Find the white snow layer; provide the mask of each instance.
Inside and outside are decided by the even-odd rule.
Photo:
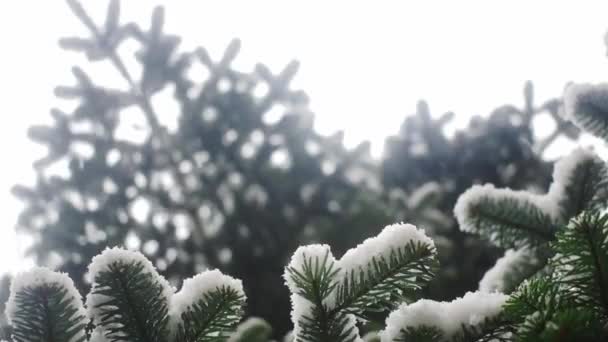
[[[348,274],[352,271],[366,270],[369,263],[375,258],[384,257],[389,258],[391,251],[406,246],[409,242],[425,244],[429,246],[434,252],[435,248],[433,240],[425,235],[424,229],[419,229],[414,225],[400,223],[386,226],[379,235],[367,239],[356,247],[348,250],[338,262],[338,266],[341,270],[342,275]],[[365,272],[366,277],[369,274]]]
[[[82,297],[74,285],[72,279],[65,273],[55,272],[45,267],[34,267],[33,269],[19,274],[12,280],[10,288],[10,295],[6,305],[5,313],[9,324],[12,324],[18,309],[18,305],[16,295],[26,288],[35,288],[47,285],[57,285],[66,290],[67,290],[67,296],[71,298],[71,306],[77,310],[75,314],[86,318],[86,312],[82,303]],[[84,336],[84,330],[72,338],[72,342]]]
[[[568,155],[562,158],[555,163],[553,173],[553,182],[546,194],[536,194],[526,191],[517,191],[507,188],[497,189],[492,184],[478,185],[474,185],[462,194],[458,199],[454,208],[454,214],[459,224],[461,230],[467,232],[477,232],[477,227],[471,222],[474,222],[470,216],[471,206],[485,199],[501,200],[512,199],[533,204],[554,221],[560,221],[564,219],[562,209],[559,204],[566,195],[565,190],[571,180],[575,169],[578,165],[591,159],[595,159],[600,160],[598,156],[593,152],[587,149],[577,148]]]
[[[173,320],[178,321],[181,317],[182,313],[186,312],[190,307],[205,297],[204,296],[212,291],[225,287],[234,289],[241,296],[245,297],[241,280],[223,274],[218,270],[209,270],[198,274],[191,278],[184,280],[181,290],[172,296],[170,303],[169,314]]]
[[[94,294],[94,291],[97,286],[95,280],[98,274],[108,270],[110,265],[120,262],[125,264],[136,263],[140,263],[143,267],[143,271],[147,274],[151,274],[154,279],[163,287],[163,294],[169,303],[175,290],[164,277],[160,275],[150,261],[144,255],[137,251],[126,250],[118,247],[107,248],[100,254],[94,257],[88,268],[88,272],[93,282],[93,287],[87,296],[86,301],[87,312],[89,318],[95,318],[99,312],[97,306],[100,303],[105,301],[108,297],[98,294]]]
[[[504,292],[505,288],[505,275],[513,270],[519,269],[522,264],[522,260],[526,265],[532,262],[534,257],[526,247],[518,250],[510,249],[506,251],[504,256],[498,259],[495,265],[485,273],[479,284],[479,291],[486,292]]]
[[[381,341],[386,342],[390,342],[399,337],[401,329],[409,327],[422,327],[420,326],[436,327],[442,331],[444,335],[444,340],[448,340],[461,330],[462,325],[469,326],[475,326],[482,322],[487,318],[491,318],[499,314],[508,296],[500,293],[468,292],[467,294],[450,302],[440,302],[424,299],[411,304],[402,304],[397,310],[392,312],[386,320],[386,328],[381,334]]]

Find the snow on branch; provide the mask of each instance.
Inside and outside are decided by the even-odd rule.
[[[375,237],[369,238],[354,248],[349,249],[338,262],[338,266],[344,274],[355,271],[365,270],[374,259],[386,258],[390,258],[392,252],[409,244],[418,245],[427,245],[430,252],[435,252],[435,248],[433,240],[425,235],[424,230],[419,229],[410,224],[393,224],[384,228],[380,234]],[[369,276],[366,273],[364,277]]]
[[[454,213],[462,231],[481,234],[499,246],[509,248],[543,244],[554,239],[555,229],[583,211],[605,205],[607,197],[606,185],[608,180],[605,164],[594,152],[583,149],[577,149],[559,161],[554,165],[553,181],[547,193],[542,195],[524,191],[515,191],[507,188],[498,190],[491,184],[473,186],[460,196],[454,208]]]
[[[338,262],[340,270],[339,279],[335,297],[337,309],[348,309],[352,312],[362,316],[367,309],[390,305],[407,291],[411,292],[419,290],[431,280],[437,267],[435,246],[432,240],[421,230],[410,224],[395,224],[385,227],[378,236],[367,239],[362,243],[346,252]]]
[[[79,342],[85,340],[85,329],[84,331],[86,313],[83,306],[80,294],[67,274],[54,272],[44,267],[36,267],[31,270],[17,275],[11,283],[10,294],[5,311],[9,323],[13,328],[13,337],[19,341],[37,341],[46,339],[60,341]]]
[[[421,230],[410,224],[397,224],[388,226],[377,236],[366,240],[356,247],[346,252],[340,260],[336,261],[327,245],[312,245],[301,247],[295,252],[284,276],[292,293],[292,317],[296,339],[307,341],[327,340],[342,341],[360,340],[356,323],[357,318],[366,319],[366,312],[392,307],[395,301],[401,301],[414,291],[418,290],[432,278],[437,264],[435,247],[432,240]]]
[[[454,213],[462,231],[480,234],[499,246],[507,248],[538,244],[550,241],[553,236],[553,226],[559,212],[554,202],[548,201],[546,197],[522,191],[514,191],[510,189],[497,189],[491,184],[473,186],[460,196],[455,206]]]
[[[382,341],[393,341],[401,338],[402,333],[408,329],[435,328],[441,333],[442,341],[447,341],[462,331],[463,328],[473,328],[499,315],[508,296],[498,293],[470,292],[461,297],[450,302],[440,302],[424,299],[411,304],[402,304],[399,309],[391,313],[386,321],[386,328],[381,334]]]
[[[228,333],[235,327],[242,315],[242,308],[245,303],[245,295],[241,281],[223,274],[218,270],[208,270],[184,281],[181,290],[172,297],[170,304],[169,314],[171,318],[171,330],[177,334],[176,341],[187,341],[189,336],[195,335],[201,337],[222,336],[227,337]]]
[[[118,247],[107,248],[100,254],[94,257],[88,268],[88,273],[93,282],[93,287],[86,299],[86,305],[89,318],[93,318],[100,314],[99,305],[108,299],[105,295],[101,294],[96,291],[99,286],[97,279],[102,273],[111,271],[112,266],[137,264],[141,266],[141,273],[145,274],[149,274],[154,282],[159,284],[162,290],[162,296],[168,300],[173,296],[175,290],[164,277],[161,276],[153,265],[144,255],[137,251],[126,250]]]
[[[89,273],[93,281],[93,286],[87,298],[86,303],[89,316],[102,331],[105,337],[111,340],[118,340],[162,342],[167,340],[169,335],[168,324],[168,304],[174,290],[164,278],[160,276],[152,264],[141,253],[117,248],[105,250],[94,258],[89,266]]]

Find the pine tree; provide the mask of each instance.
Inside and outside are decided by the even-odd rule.
[[[206,271],[185,281],[181,290],[177,293],[141,253],[112,248],[95,257],[89,267],[89,272],[93,280],[93,288],[86,298],[86,310],[79,293],[71,279],[66,274],[54,272],[46,268],[38,267],[17,276],[11,284],[11,294],[7,304],[6,313],[12,328],[11,339],[16,342],[64,342],[109,341],[148,342],[187,341],[196,342],[226,340],[241,318],[245,297],[240,281],[222,274],[218,270]]]

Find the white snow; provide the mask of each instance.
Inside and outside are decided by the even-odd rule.
[[[205,297],[203,296],[214,290],[224,287],[231,288],[237,291],[241,296],[245,297],[241,280],[223,274],[218,270],[209,270],[198,274],[191,278],[184,280],[181,290],[172,296],[169,307],[169,315],[171,318],[174,329],[180,321],[182,313],[186,312],[191,306]]]
[[[500,313],[501,309],[508,297],[500,293],[468,292],[467,294],[450,302],[440,302],[424,299],[411,304],[403,304],[396,310],[390,314],[386,321],[386,328],[381,334],[381,340],[384,342],[392,341],[399,337],[401,329],[409,327],[434,326],[441,330],[444,334],[444,340],[448,340],[460,331],[462,325],[470,326],[474,326],[482,322],[487,318],[494,317]]]
[[[16,297],[17,293],[21,292],[24,288],[35,288],[47,285],[55,284],[67,290],[67,296],[71,298],[71,306],[77,310],[75,314],[86,318],[86,312],[82,303],[82,297],[76,288],[71,278],[65,273],[55,272],[45,267],[34,267],[33,269],[16,275],[11,283],[10,290],[10,295],[6,305],[5,314],[10,325],[12,323],[18,310],[18,305]],[[84,330],[72,338],[72,342],[78,339],[84,335]]]
[[[163,294],[169,302],[175,291],[166,279],[160,275],[150,261],[144,255],[137,251],[126,250],[118,247],[107,248],[100,254],[94,257],[88,268],[88,273],[93,281],[93,286],[90,293],[87,296],[86,301],[87,313],[89,318],[97,317],[98,311],[97,305],[107,299],[105,296],[93,293],[97,286],[95,279],[98,274],[102,272],[107,271],[109,266],[115,263],[120,262],[127,264],[134,263],[140,263],[143,267],[143,272],[147,274],[151,274],[163,288]]]
[[[368,264],[375,258],[381,257],[389,258],[391,251],[406,246],[409,242],[425,244],[430,246],[431,250],[435,252],[435,246],[433,240],[425,235],[424,229],[418,229],[415,225],[399,223],[391,225],[385,227],[382,232],[375,237],[369,238],[355,248],[349,249],[337,263],[340,268],[343,275],[347,274],[353,271],[357,272],[362,269],[366,270]]]
[[[505,292],[505,275],[512,271],[517,271],[523,266],[531,263],[535,263],[535,258],[526,247],[521,249],[517,250],[510,249],[506,251],[504,256],[498,259],[495,265],[485,273],[479,284],[479,291],[486,292]]]

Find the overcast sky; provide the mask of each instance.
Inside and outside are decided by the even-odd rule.
[[[307,90],[312,100],[311,107],[317,115],[317,127],[323,134],[344,129],[347,143],[351,145],[364,139],[372,140],[374,154],[379,155],[385,137],[396,132],[405,115],[413,113],[417,99],[427,99],[436,115],[449,110],[455,111],[457,124],[462,126],[472,114],[486,114],[497,105],[505,103],[521,104],[523,83],[529,79],[535,81],[537,97],[541,100],[560,95],[566,82],[600,82],[608,79],[608,63],[603,39],[608,23],[608,1],[359,1],[225,1],[166,1],[167,31],[183,35],[186,49],[202,44],[217,58],[231,38],[238,37],[244,42],[236,67],[250,70],[255,62],[261,61],[277,72],[292,59],[299,59],[302,66],[293,86]],[[0,13],[0,40],[3,51],[0,67],[3,123],[0,127],[0,152],[5,157],[0,182],[0,271],[15,271],[29,265],[18,255],[23,246],[14,236],[14,225],[21,205],[7,193],[14,182],[29,183],[33,180],[30,164],[43,150],[27,141],[25,134],[28,124],[48,121],[48,109],[58,104],[51,94],[55,84],[71,84],[70,66],[83,60],[56,47],[58,37],[85,32],[62,1],[7,1]],[[124,1],[123,18],[147,25],[152,6],[164,1]],[[98,21],[102,20],[107,0],[90,0],[85,6]],[[100,65],[84,69],[100,73]]]

